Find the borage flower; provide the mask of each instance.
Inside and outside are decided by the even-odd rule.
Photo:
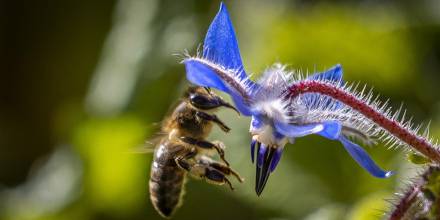
[[[271,172],[275,170],[287,142],[293,143],[296,138],[314,134],[320,135],[328,139],[339,141],[355,161],[372,175],[381,178],[389,177],[392,173],[385,171],[378,167],[363,148],[350,140],[356,139],[368,144],[372,143],[372,136],[377,135],[379,131],[372,122],[349,107],[329,97],[315,93],[311,94],[301,94],[294,97],[287,95],[292,84],[302,81],[321,81],[337,86],[342,85],[342,67],[337,65],[326,71],[303,78],[300,74],[286,71],[282,65],[277,64],[266,70],[257,82],[252,81],[245,72],[242,62],[235,34],[225,5],[221,4],[220,9],[209,28],[204,43],[202,56],[190,57],[183,60],[186,68],[187,78],[190,82],[200,86],[211,87],[223,91],[231,96],[237,108],[243,115],[252,117],[250,132],[252,136],[251,151],[252,163],[256,154],[256,194],[261,194]]]

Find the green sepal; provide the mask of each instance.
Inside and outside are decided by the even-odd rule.
[[[418,165],[426,164],[431,162],[432,161],[428,158],[417,153],[410,153],[407,155],[407,159],[411,162]]]

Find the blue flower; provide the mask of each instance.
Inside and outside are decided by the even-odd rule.
[[[300,74],[286,71],[283,65],[277,64],[266,70],[257,82],[252,81],[248,76],[243,66],[235,33],[226,8],[222,2],[219,11],[209,28],[203,46],[203,55],[199,57],[189,57],[183,60],[186,68],[187,79],[196,85],[215,88],[229,94],[233,100],[237,108],[243,115],[252,117],[250,132],[252,136],[251,149],[251,158],[253,163],[256,154],[256,191],[259,196],[262,192],[270,174],[274,171],[280,159],[287,142],[293,143],[295,139],[307,135],[316,134],[331,140],[339,141],[356,162],[373,176],[381,178],[389,177],[393,173],[385,171],[378,167],[363,148],[350,140],[353,139],[359,140],[371,145],[373,136],[378,133],[373,123],[343,104],[328,97],[317,94],[304,94],[291,100],[285,98],[285,93],[291,84],[303,80],[320,80],[336,84],[342,84],[342,67],[337,65],[323,72],[314,74],[308,77],[302,78]]]

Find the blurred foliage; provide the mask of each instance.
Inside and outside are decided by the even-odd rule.
[[[144,145],[159,129],[160,121],[175,104],[187,83],[184,78],[184,68],[173,55],[187,49],[194,54],[219,6],[219,1],[188,0],[184,1],[131,0],[111,1],[96,0],[88,2],[68,1],[2,2],[0,17],[6,28],[0,36],[4,42],[0,59],[3,63],[0,107],[0,219],[161,219],[149,202],[148,183],[151,154],[129,154],[132,149]],[[289,68],[307,73],[319,71],[338,63],[344,67],[345,78],[349,81],[368,83],[397,109],[402,100],[416,122],[431,121],[433,137],[440,137],[439,91],[440,73],[440,17],[435,9],[440,7],[439,1],[425,0],[415,5],[412,1],[278,1],[226,1],[237,33],[245,66],[256,77],[274,62],[287,63]],[[272,175],[262,196],[258,198],[254,192],[254,168],[250,161],[249,148],[248,119],[222,109],[218,115],[233,129],[228,135],[215,128],[210,138],[224,141],[227,147],[226,154],[233,167],[246,178],[245,184],[233,183],[238,189],[232,192],[227,188],[189,179],[183,204],[176,214],[175,219],[378,219],[391,206],[387,201],[417,170],[399,150],[388,150],[382,145],[366,149],[382,167],[397,171],[391,179],[377,179],[370,176],[351,159],[340,144],[318,137],[306,137],[287,147],[279,168]]]
[[[146,130],[139,119],[134,117],[126,116],[117,118],[105,119],[93,119],[86,121],[79,127],[77,132],[74,137],[74,144],[85,162],[86,169],[84,190],[89,192],[90,201],[97,209],[110,210],[114,212],[126,211],[132,209],[139,208],[140,200],[145,197],[137,191],[145,186],[146,181],[137,181],[144,178],[144,173],[141,168],[147,169],[145,161],[140,158],[129,154],[131,149],[143,142],[145,139]]]
[[[396,84],[386,84],[398,78],[403,82],[409,82],[411,74],[415,73],[415,59],[414,46],[410,44],[409,32],[407,28],[402,26],[401,18],[392,11],[386,10],[380,6],[353,9],[347,6],[340,7],[327,3],[316,5],[310,10],[293,13],[287,12],[277,15],[266,8],[262,9],[267,13],[274,14],[274,19],[259,26],[258,35],[251,40],[259,42],[266,42],[257,44],[246,58],[255,63],[258,69],[276,61],[289,64],[295,68],[302,68],[302,71],[313,72],[338,63],[342,64],[349,80],[361,80],[370,82],[377,86],[390,88],[407,86],[402,83]],[[262,14],[257,12],[249,12],[250,16]],[[257,51],[267,51],[264,55]],[[400,62],[396,62],[396,57],[399,57]]]
[[[409,153],[407,156],[409,161],[415,164],[427,164],[431,162],[430,159],[427,158],[417,153]]]

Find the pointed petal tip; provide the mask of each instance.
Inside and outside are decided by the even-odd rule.
[[[374,173],[370,172],[371,175],[378,178],[384,178],[382,179],[388,178],[395,174],[395,172],[393,171],[380,171],[382,172],[378,172]]]
[[[379,178],[388,178],[395,174],[395,172],[393,171],[387,171],[387,173],[386,171],[382,177]]]
[[[245,89],[248,86],[244,83],[253,83],[248,79],[242,63],[240,52],[234,29],[225,4],[221,2],[219,11],[211,23],[206,34],[203,46],[203,51],[202,58],[196,59],[186,59],[182,62],[186,65],[187,79],[191,82],[200,86],[205,86],[215,88],[231,95],[236,107],[241,114],[245,116],[250,116],[252,112],[250,110],[246,100],[249,95]],[[243,70],[241,71],[232,71],[230,70]],[[226,75],[227,80],[224,79]]]
[[[393,171],[389,171],[385,174],[385,178],[387,178],[395,174],[395,172]]]
[[[247,78],[247,76],[242,63],[240,52],[238,44],[233,26],[230,16],[225,4],[221,2],[219,10],[217,14],[211,23],[206,34],[203,46],[203,57],[211,61],[219,64],[227,69],[240,70],[234,74],[242,80]]]
[[[392,171],[385,171],[383,170],[375,163],[364,149],[358,145],[352,142],[345,137],[341,135],[339,139],[345,148],[354,160],[363,168],[367,171],[373,176],[379,178],[387,178],[394,174],[394,172]]]
[[[378,169],[378,170],[375,171],[367,170],[371,175],[377,178],[385,179],[390,177],[394,175],[396,173],[393,171],[387,171]]]
[[[219,12],[222,12],[223,10],[227,10],[226,6],[222,0],[220,3]]]
[[[338,80],[342,80],[343,71],[342,66],[341,64],[336,64],[334,67],[334,72],[336,76],[335,78],[340,79]]]
[[[312,75],[309,77],[307,78],[314,79],[324,79],[332,81],[337,82],[342,80],[343,74],[342,66],[341,64],[337,64],[322,72],[316,73]]]
[[[342,73],[342,65],[338,63],[338,64],[335,65],[327,70],[326,72],[332,72],[337,74]]]

